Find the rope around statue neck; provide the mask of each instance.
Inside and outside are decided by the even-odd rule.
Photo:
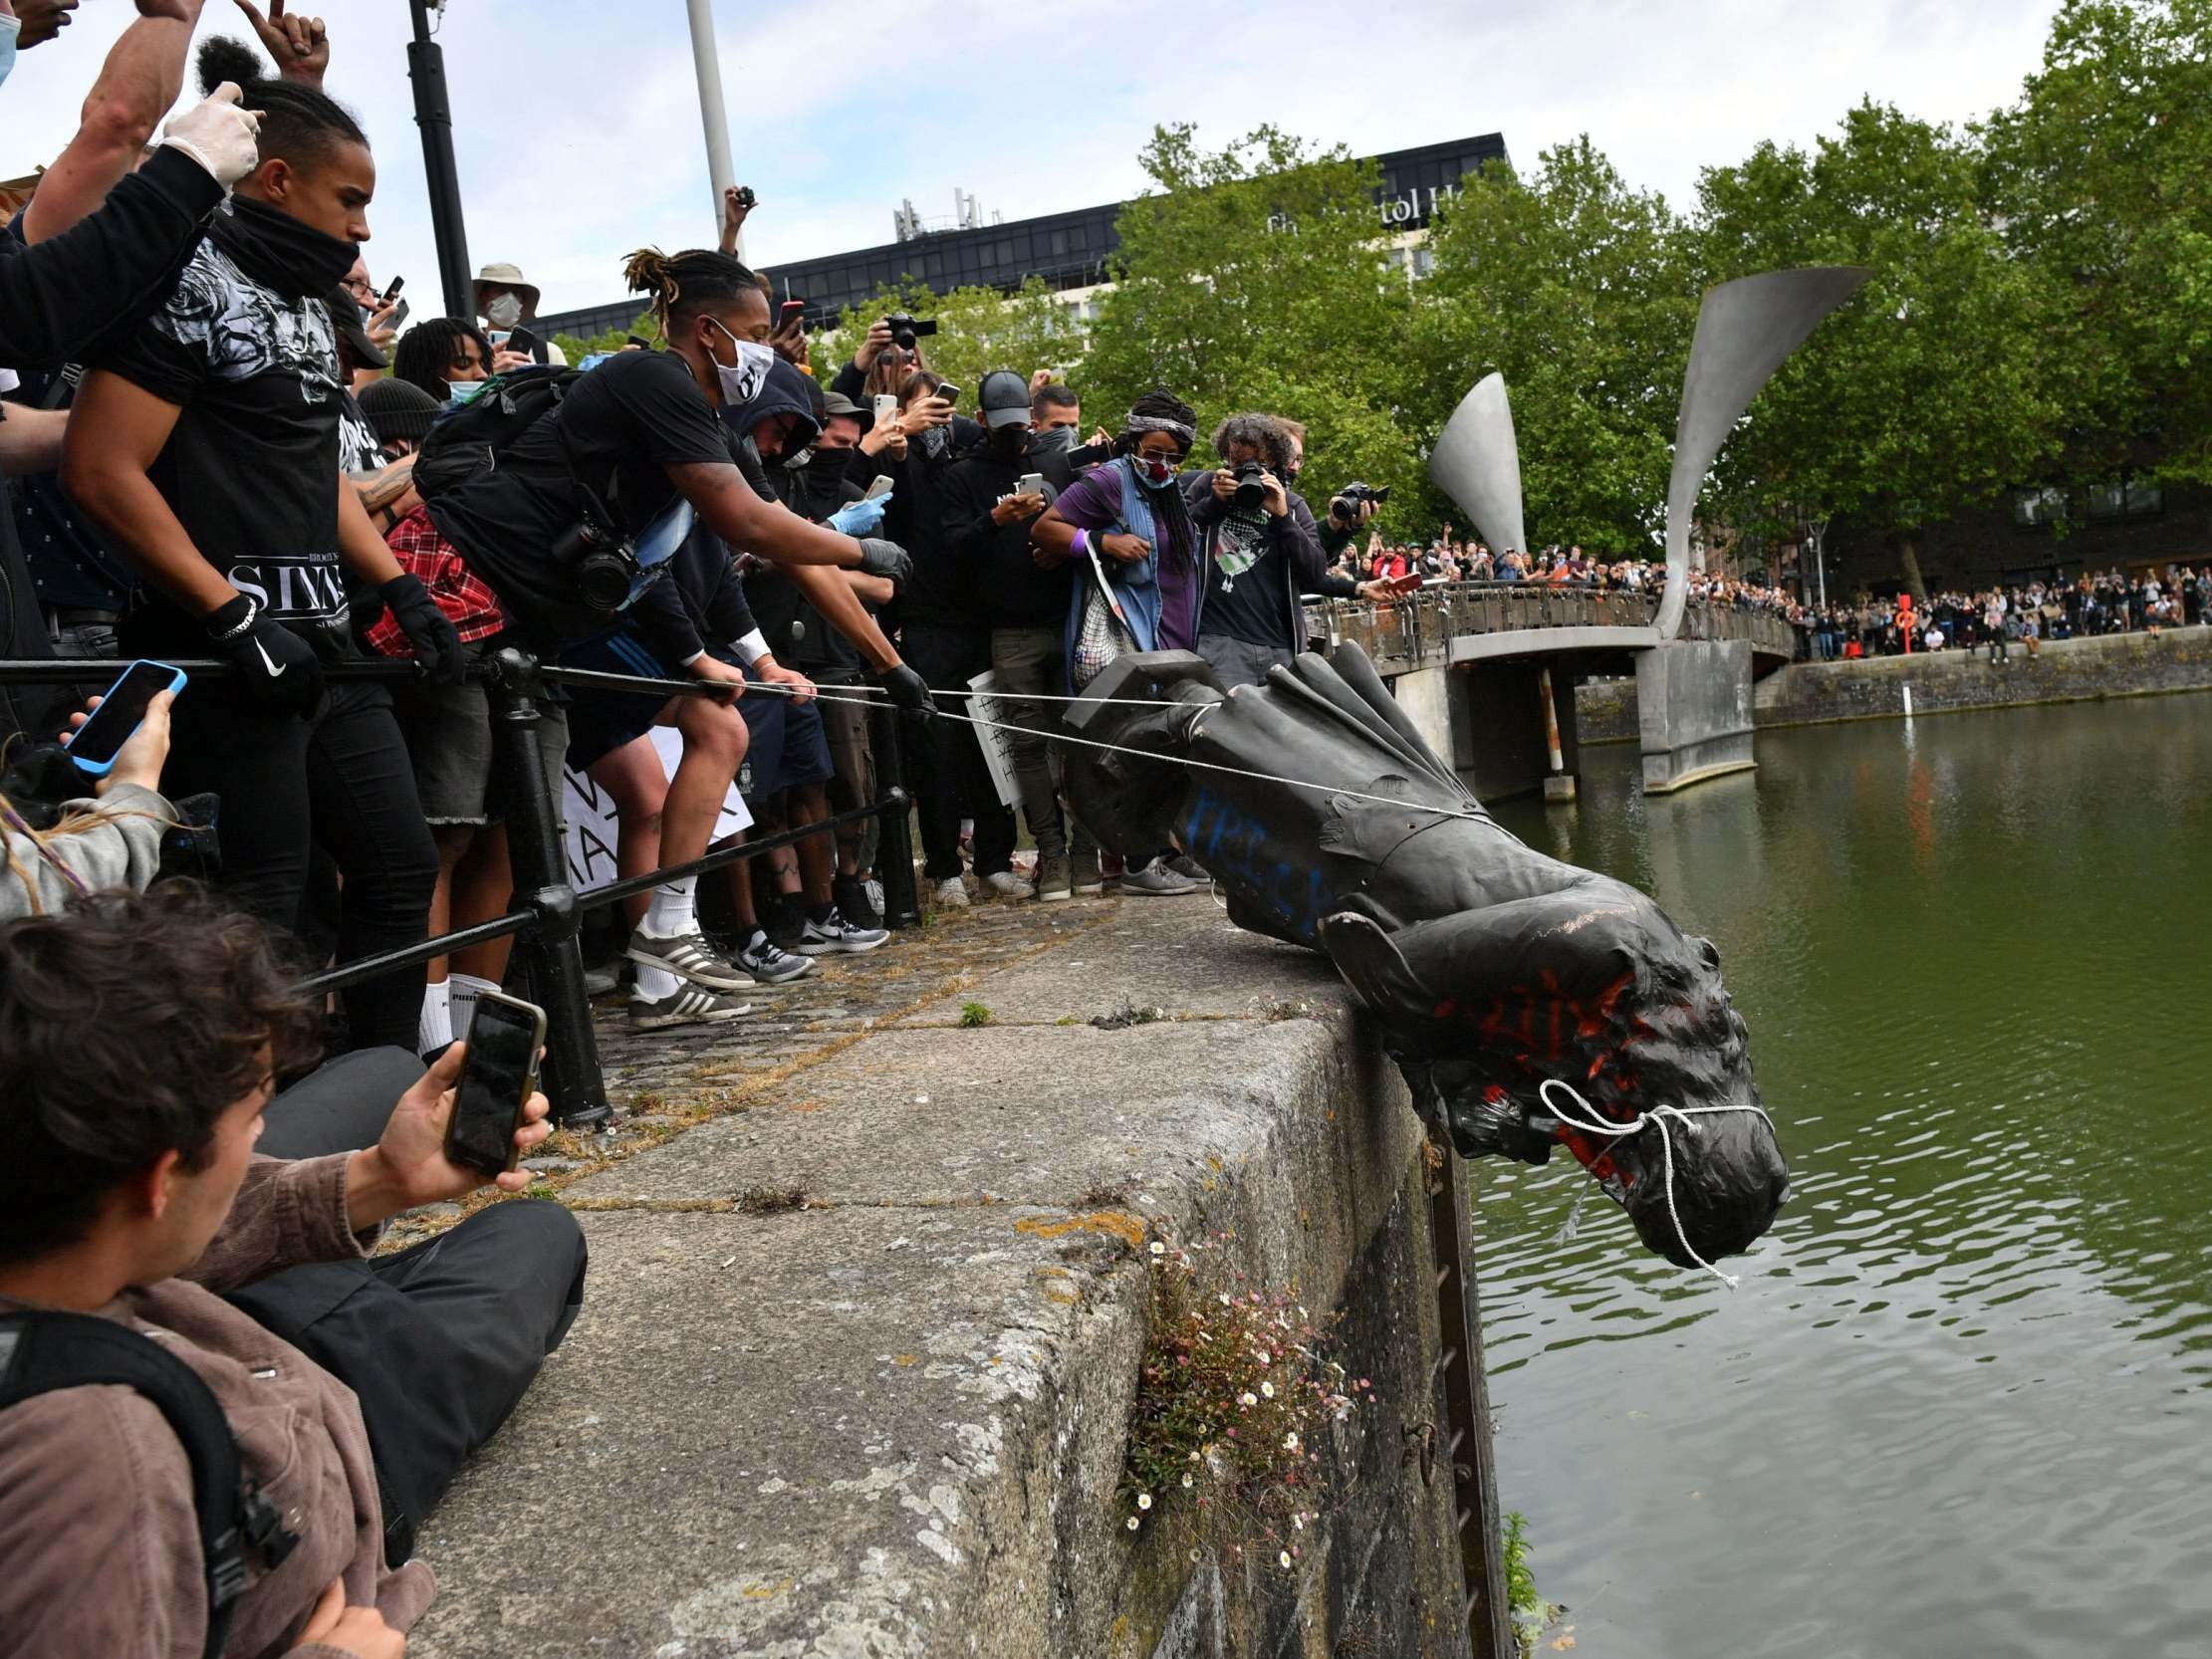
[[[1748,1103],[1686,1108],[1669,1104],[1654,1105],[1624,1124],[1605,1118],[1568,1082],[1549,1077],[1539,1086],[1540,1099],[1559,1119],[1579,1130],[1619,1140],[1655,1126],[1661,1136],[1664,1183],[1662,1189],[1670,1221],[1685,1252],[1696,1265],[1734,1291],[1740,1284],[1740,1276],[1726,1273],[1704,1260],[1690,1245],[1676,1209],[1671,1134],[1666,1120],[1670,1118],[1680,1121],[1687,1133],[1695,1134],[1694,1116],[1749,1111],[1766,1120],[1772,1130],[1772,1119],[1762,1107]],[[1588,1117],[1576,1117],[1551,1097],[1555,1087],[1572,1100]]]

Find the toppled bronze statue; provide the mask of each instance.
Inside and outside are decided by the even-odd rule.
[[[1357,646],[1344,645],[1225,696],[1201,658],[1181,651],[1116,658],[1067,711],[1071,734],[1161,759],[1070,745],[1068,779],[1072,806],[1104,845],[1139,859],[1173,843],[1215,877],[1239,926],[1327,953],[1375,1018],[1426,1121],[1448,1131],[1459,1152],[1542,1163],[1563,1142],[1628,1214],[1648,1248],[1684,1267],[1744,1251],[1769,1228],[1787,1192],[1787,1169],[1753,1082],[1745,1026],[1722,985],[1714,945],[1682,933],[1650,898],[1619,881],[1538,853],[1501,828],[1426,745]],[[1601,1135],[1567,1119],[1585,1116],[1633,1130]],[[1554,1111],[1563,1083],[1589,1103]]]

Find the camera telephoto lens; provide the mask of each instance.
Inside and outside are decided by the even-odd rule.
[[[1258,510],[1263,503],[1265,491],[1261,478],[1266,469],[1258,462],[1248,461],[1238,465],[1234,470],[1236,485],[1234,503],[1239,510],[1249,512]]]

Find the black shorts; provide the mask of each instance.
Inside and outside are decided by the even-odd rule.
[[[748,753],[738,779],[740,794],[750,803],[787,788],[829,779],[834,771],[819,709],[813,704],[798,705],[781,693],[748,693],[737,704],[748,730]],[[650,730],[668,698],[656,693],[579,691],[569,710],[569,767],[578,772]],[[663,664],[639,636],[627,630],[617,630],[562,651],[560,661],[565,666],[680,681],[689,678],[681,668]],[[734,661],[728,653],[715,651],[718,660]]]

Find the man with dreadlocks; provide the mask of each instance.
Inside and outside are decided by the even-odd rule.
[[[758,461],[719,416],[754,402],[776,362],[767,298],[756,275],[732,256],[706,249],[667,255],[650,249],[631,254],[624,271],[631,290],[648,295],[666,350],[619,353],[574,380],[558,403],[502,449],[497,464],[427,498],[432,518],[536,646],[547,653],[617,636],[637,649],[636,663],[743,690],[747,663],[761,679],[777,671],[757,628],[735,638],[706,614],[681,577],[646,590],[621,622],[589,604],[550,551],[577,526],[580,494],[595,498],[624,536],[640,541],[688,504],[700,526],[727,547],[782,567],[815,610],[854,642],[897,707],[928,710],[928,691],[862,607],[838,566],[903,580],[908,560],[892,543],[858,540],[809,522],[766,495]],[[709,947],[697,918],[694,880],[663,882],[634,931],[628,953],[639,965],[638,1018],[658,1025],[729,1018],[746,1010],[732,995],[755,979]],[[658,857],[665,867],[702,856],[746,742],[744,724],[725,706],[682,697],[665,712],[685,734],[686,750],[662,807]]]
[[[1048,569],[1076,561],[1077,570],[1065,638],[1070,687],[1080,689],[1086,680],[1077,656],[1087,617],[1098,603],[1109,605],[1125,651],[1188,650],[1195,648],[1202,593],[1197,555],[1199,538],[1178,482],[1179,471],[1195,440],[1195,410],[1161,388],[1135,400],[1115,441],[1116,457],[1076,480],[1032,526],[1032,555]],[[1196,883],[1170,867],[1168,850],[1121,875],[1120,891],[1141,896],[1173,896],[1194,891]]]

